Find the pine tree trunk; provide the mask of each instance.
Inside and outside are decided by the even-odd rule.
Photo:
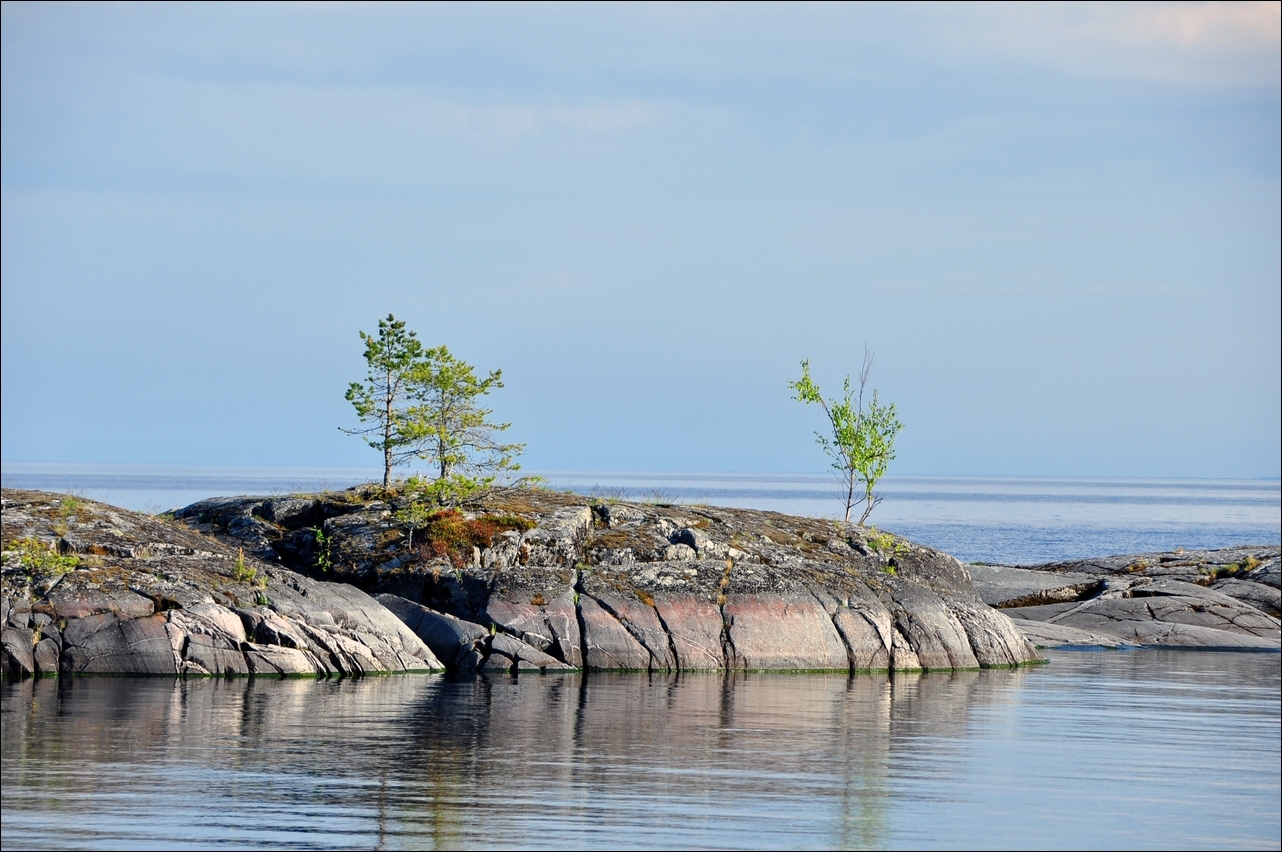
[[[392,466],[392,409],[393,405],[392,394],[392,376],[390,368],[386,373],[386,387],[384,421],[384,440],[383,445],[384,459],[383,489],[390,488],[390,478]]]

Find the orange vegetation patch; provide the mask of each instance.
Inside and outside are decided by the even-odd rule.
[[[455,568],[462,568],[471,561],[472,547],[486,548],[492,545],[495,537],[506,531],[526,531],[534,526],[533,522],[513,515],[485,515],[471,519],[464,517],[460,511],[451,509],[438,512],[430,516],[424,530],[426,541],[420,548],[420,552],[425,558],[448,557]]]

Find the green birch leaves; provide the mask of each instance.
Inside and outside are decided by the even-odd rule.
[[[861,502],[864,507],[859,523],[863,523],[882,498],[874,494],[875,483],[886,473],[889,461],[894,459],[894,440],[903,425],[897,418],[895,404],[881,405],[876,390],[872,392],[871,399],[865,403],[864,392],[872,362],[872,355],[866,351],[857,391],[853,389],[850,375],[845,378],[842,397],[825,400],[818,386],[811,377],[809,360],[801,361],[802,373],[801,378],[788,384],[795,392],[795,398],[803,404],[820,404],[829,422],[828,433],[816,432],[817,441],[832,461],[832,467],[841,474],[845,493],[845,521],[849,523],[852,509]]]

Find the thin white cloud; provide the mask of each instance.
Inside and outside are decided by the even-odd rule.
[[[1282,2],[1246,2],[1240,3],[1109,4],[1045,3],[963,8],[932,18],[935,38],[952,53],[984,54],[1085,77],[1222,85],[1277,85],[1282,76]]]
[[[195,82],[151,77],[133,79],[129,103],[144,105],[127,114],[121,125],[129,130],[115,140],[100,140],[98,145],[118,148],[119,155],[137,162],[181,169],[196,164],[201,171],[230,174],[268,174],[301,178],[323,174],[337,180],[362,179],[411,183],[436,172],[452,157],[470,161],[467,154],[516,147],[550,136],[578,137],[589,140],[639,132],[672,120],[666,108],[652,103],[622,100],[583,104],[470,103],[444,100],[420,88],[399,86],[330,86],[271,82]]]
[[[628,103],[585,106],[475,105],[429,102],[422,103],[421,115],[436,127],[447,132],[499,138],[509,142],[561,129],[593,134],[611,133],[642,129],[664,123],[668,117],[663,109],[650,104]]]
[[[1264,48],[1276,52],[1282,32],[1282,2],[1239,2],[1232,3],[1179,4],[1174,6],[1142,7],[1134,10],[1124,20],[1120,29],[1135,38],[1155,42],[1175,42],[1187,49],[1226,48],[1231,50]]]

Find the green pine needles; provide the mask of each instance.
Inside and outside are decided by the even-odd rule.
[[[383,487],[390,487],[393,468],[420,459],[429,463],[438,477],[424,490],[439,503],[455,503],[494,483],[499,475],[520,469],[515,460],[526,445],[502,443],[500,436],[511,424],[490,422],[491,410],[479,407],[478,400],[495,388],[503,388],[500,369],[479,378],[471,365],[454,357],[445,346],[425,348],[405,323],[390,315],[379,322],[377,335],[359,333],[366,348],[367,380],[350,384],[346,394],[362,422],[361,428],[341,430],[361,437],[383,456]]]
[[[844,491],[845,523],[849,523],[852,509],[862,503],[863,509],[858,523],[862,525],[882,498],[873,493],[878,480],[885,474],[889,461],[894,459],[894,439],[904,425],[897,419],[895,404],[882,406],[874,389],[870,400],[865,404],[864,394],[873,360],[866,347],[857,390],[853,390],[850,375],[845,378],[842,398],[825,400],[818,386],[811,377],[809,360],[801,361],[802,377],[788,386],[797,392],[794,398],[806,404],[820,404],[829,421],[830,434],[816,433],[817,441],[832,460],[832,467],[841,475]]]

